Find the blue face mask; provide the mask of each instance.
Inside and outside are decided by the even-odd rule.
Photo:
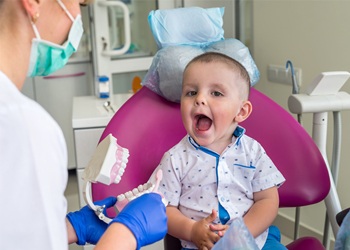
[[[60,0],[56,0],[59,4],[64,10],[73,23],[70,30],[67,41],[62,45],[60,45],[47,41],[41,39],[38,31],[34,23],[32,23],[33,28],[36,36],[32,41],[29,67],[27,75],[31,77],[38,76],[45,76],[50,74],[60,69],[65,65],[72,54],[77,51],[78,46],[80,42],[83,32],[83,26],[80,14],[74,19]]]

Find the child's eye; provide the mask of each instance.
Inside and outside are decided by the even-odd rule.
[[[211,95],[218,96],[223,96],[223,94],[217,91],[215,91],[211,93],[213,94]]]
[[[195,91],[188,91],[186,94],[186,96],[192,96],[196,95],[197,92]]]

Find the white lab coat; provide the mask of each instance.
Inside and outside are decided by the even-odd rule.
[[[30,250],[56,250],[68,249],[65,217],[67,210],[67,203],[64,193],[67,182],[67,151],[65,141],[61,130],[58,125],[48,113],[37,103],[23,95],[9,79],[0,71],[0,249],[5,250]]]

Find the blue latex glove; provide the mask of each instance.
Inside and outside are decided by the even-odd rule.
[[[135,199],[128,203],[120,213],[113,219],[111,223],[117,222],[122,224],[129,228],[129,229],[133,234],[136,239],[137,243],[137,249],[160,240],[166,235],[167,229],[167,223],[166,210],[164,205],[161,200],[162,199],[160,195],[156,193],[148,193],[150,194],[145,194]]]
[[[77,244],[80,245],[84,245],[87,243],[96,244],[99,240],[103,233],[104,233],[108,226],[104,221],[100,220],[93,210],[90,207],[86,206],[80,210],[75,212],[71,212],[67,214],[67,217],[70,222],[75,230],[78,239]],[[117,200],[115,197],[110,197],[93,203],[99,206],[105,205],[104,213],[106,216],[106,209],[113,206]]]

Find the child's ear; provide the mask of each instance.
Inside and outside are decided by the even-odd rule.
[[[248,118],[252,111],[252,106],[251,102],[247,100],[248,101],[244,101],[240,110],[236,116],[234,120],[238,123],[242,122],[246,119]]]

